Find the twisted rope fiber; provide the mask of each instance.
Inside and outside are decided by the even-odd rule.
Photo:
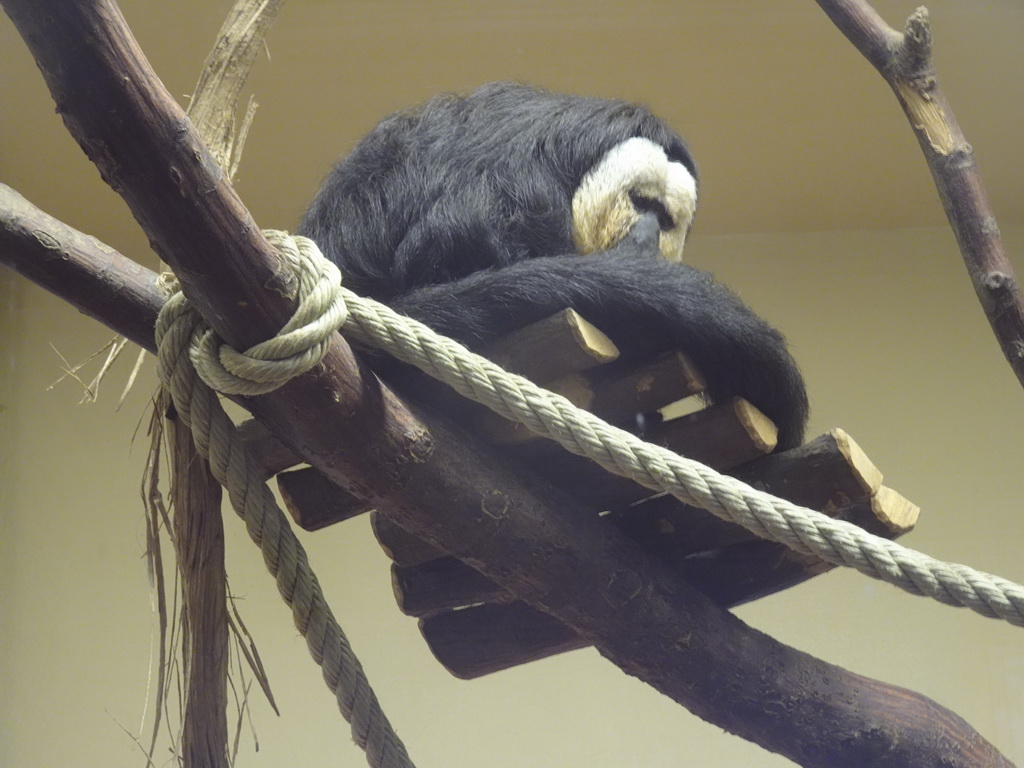
[[[261,548],[267,568],[275,577],[280,593],[292,610],[293,618],[346,720],[351,724],[353,739],[366,753],[368,763],[375,768],[414,768],[405,748],[382,711],[351,645],[330,609],[304,551],[222,407],[216,394],[200,378],[192,359],[198,359],[204,374],[232,391],[263,392],[316,364],[325,352],[335,325],[344,319],[344,308],[331,286],[341,281],[336,269],[323,259],[323,276],[315,262],[305,259],[298,268],[302,298],[295,316],[276,338],[257,346],[255,361],[217,344],[198,313],[191,309],[180,292],[170,298],[160,313],[156,329],[160,377],[172,395],[178,414],[192,431],[198,451],[209,460],[214,477],[227,488],[233,508],[244,521],[251,539]],[[294,247],[289,243],[279,243],[287,261],[295,258]],[[295,358],[284,359],[296,340],[302,348]],[[256,381],[240,381],[234,375],[242,371]]]
[[[631,479],[657,492],[668,492],[685,503],[698,506],[727,521],[737,523],[758,536],[887,582],[912,594],[927,596],[949,605],[967,607],[980,614],[1024,627],[1024,586],[959,564],[944,562],[815,511],[768,494],[608,424],[565,399],[499,367],[414,320],[339,286],[349,312],[342,331],[350,338],[384,350],[454,388],[459,393],[555,441],[573,453],[590,458],[609,471]],[[313,243],[302,243],[303,257],[312,253]]]

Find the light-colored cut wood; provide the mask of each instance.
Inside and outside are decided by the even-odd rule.
[[[483,355],[502,367],[536,381],[552,381],[567,375],[599,366],[617,359],[619,351],[613,342],[602,332],[573,310],[567,309],[497,339],[482,350]]]
[[[867,456],[857,443],[843,429],[837,428],[829,433],[835,440],[839,450],[849,463],[866,494],[874,494],[881,486],[883,475],[877,467]]]
[[[742,398],[734,398],[731,402],[732,409],[740,423],[744,428],[754,447],[762,453],[769,453],[777,446],[778,430],[772,421],[748,401]]]
[[[896,491],[886,486],[881,486],[871,500],[871,507],[876,517],[886,530],[898,536],[903,534],[914,528],[920,515],[920,508]]]

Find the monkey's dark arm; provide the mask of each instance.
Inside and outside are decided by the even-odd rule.
[[[713,280],[710,275],[690,267],[638,254],[630,247],[602,254],[561,256],[525,260],[500,269],[479,272],[451,283],[414,289],[391,302],[394,308],[473,348],[568,307],[574,309],[604,331],[632,359],[678,348],[687,354],[707,378],[712,401],[739,395],[751,401],[779,426],[779,448],[793,447],[801,442],[809,408],[803,380],[781,334],[758,317],[729,290]]]

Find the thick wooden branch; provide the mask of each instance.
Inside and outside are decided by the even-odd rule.
[[[757,539],[743,528],[665,495],[653,497],[648,489],[622,478],[610,477],[614,482],[604,482],[595,465],[583,462],[561,463],[550,457],[544,461],[565,477],[560,487],[570,488],[572,497],[589,499],[592,507],[605,513],[602,519],[617,526],[649,551],[670,562],[698,552]],[[844,431],[835,430],[798,448],[764,457],[736,468],[732,473],[748,484],[801,505],[828,513],[875,494],[881,486],[882,474]],[[378,541],[396,564],[403,567],[413,567],[443,556],[437,549],[415,538],[396,525],[376,515],[373,525]],[[729,455],[714,451],[694,451],[693,457],[721,471],[736,466]],[[313,507],[298,516],[318,520],[325,516]],[[587,484],[597,490],[591,495]],[[716,413],[717,408],[700,413]]]
[[[737,398],[652,426],[645,435],[645,439],[720,470],[729,469],[769,453],[776,445],[777,431],[774,425],[747,401]],[[569,453],[553,442],[538,439],[515,443],[502,449],[504,455],[511,457],[521,466],[546,478],[573,497],[600,511],[615,510],[653,495],[649,489],[628,479],[608,473],[588,459]],[[370,502],[346,493],[314,470],[306,468],[278,474],[277,481],[293,519],[305,530],[315,530],[356,516],[372,509]],[[252,426],[247,429],[250,446],[266,459],[262,461],[276,472],[299,463],[301,458],[280,454],[278,441],[266,431]],[[482,424],[488,438],[493,421]],[[380,543],[391,548],[385,537]]]
[[[166,298],[160,287],[159,274],[141,266],[92,237],[84,234],[43,212],[10,187],[0,183],[0,262],[65,300],[83,313],[105,324],[142,347],[154,350],[154,328],[157,315]]]
[[[792,649],[743,624],[666,570],[576,502],[509,472],[486,447],[449,427],[442,419],[412,412],[376,382],[339,337],[320,369],[248,405],[278,436],[336,482],[369,499],[395,522],[470,564],[524,600],[558,618],[619,665],[707,719],[808,766],[930,766],[944,760],[951,766],[1005,766],[1009,763],[960,718],[922,696],[858,676]],[[184,116],[150,71],[113,4],[102,0],[4,0],[4,5],[33,51],[70,130],[126,200],[161,255],[174,267],[192,299],[225,339],[239,347],[272,334],[288,312],[293,284],[200,144]],[[509,542],[531,542],[529,558],[512,557]]]
[[[967,141],[939,84],[932,62],[932,39],[927,10],[921,6],[909,17],[902,33],[888,26],[866,0],[817,0],[819,5],[839,29],[879,72],[894,91],[918,139],[978,298],[1007,360],[1023,386],[1024,378],[1024,303],[1014,271],[1009,260],[970,145]]]
[[[183,765],[187,768],[224,768],[228,767],[227,694],[228,641],[227,580],[224,562],[224,531],[220,509],[222,489],[195,448],[191,431],[172,421],[170,425],[174,480],[171,490],[174,507],[174,539],[178,570],[181,576],[185,671],[184,712],[182,734]]]
[[[720,470],[728,469],[766,454],[774,447],[777,433],[773,424],[744,399],[734,399],[658,425],[648,432],[646,439]],[[550,441],[532,440],[524,444],[516,444],[504,452],[523,467],[548,479],[574,498],[602,511],[615,510],[651,496],[651,490],[628,479],[608,473],[589,460],[567,452]],[[346,493],[314,470],[306,468],[277,474],[277,482],[292,518],[305,530],[315,530],[356,516],[370,510],[373,506],[365,500]],[[275,437],[250,427],[251,444],[272,466],[283,467],[277,456]],[[403,557],[402,546],[399,542],[395,555]],[[387,533],[380,542],[388,548]]]
[[[721,604],[732,606],[785,589],[830,569],[816,558],[797,555],[778,545],[759,540],[743,528],[720,521],[704,511],[663,496],[607,514],[602,519],[617,526],[682,577]],[[846,434],[839,429],[803,447],[752,462],[739,470],[751,484],[891,538],[905,533],[915,524],[919,510],[899,494],[881,486],[881,474]],[[484,603],[509,603],[515,597],[451,557],[440,557],[414,540],[384,528],[377,519],[375,530],[396,562],[393,572],[396,597],[403,612],[421,618]],[[548,630],[548,620],[536,618],[532,623],[511,622],[524,652],[514,653],[511,639],[492,638],[504,651],[496,660],[481,649],[465,649],[465,645],[487,635],[502,613],[489,609],[455,619],[443,618],[423,624],[428,641],[436,640],[444,663],[458,676],[476,676],[568,648],[560,639],[548,647],[546,638],[561,636]],[[456,639],[448,637],[446,628],[457,626],[464,633],[480,614],[482,625]],[[520,617],[522,610],[508,608]]]
[[[673,569],[721,604],[738,605],[782,590],[831,569],[831,565],[815,558],[789,552],[781,545],[752,538],[741,528],[731,540],[722,537],[720,531],[695,528],[692,536],[685,530],[675,531],[667,527],[648,529],[645,543]],[[394,590],[400,607],[407,615],[423,618],[484,603],[507,603],[515,599],[511,594],[454,558],[444,557],[411,566],[394,565],[392,569]],[[851,522],[887,538],[894,538],[913,528],[919,509],[892,489],[882,488],[878,494],[833,511],[834,517]],[[690,509],[695,521],[702,511]]]

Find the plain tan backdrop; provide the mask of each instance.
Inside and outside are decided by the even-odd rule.
[[[441,90],[463,90],[492,79],[520,79],[558,89],[645,100],[690,138],[703,171],[702,208],[687,259],[719,276],[789,336],[812,391],[814,434],[841,425],[858,440],[894,487],[922,506],[922,522],[905,544],[1024,582],[1021,460],[1024,395],[1003,360],[975,300],[913,137],[888,90],[809,0],[777,2],[453,2],[293,0],[286,5],[252,81],[260,104],[238,185],[261,226],[292,227],[326,167],[381,115]],[[0,766],[138,766],[144,761],[128,733],[139,734],[150,680],[154,625],[144,560],[144,532],[139,497],[152,366],[119,412],[113,410],[128,367],[118,367],[95,405],[78,406],[80,390],[68,381],[48,390],[61,371],[60,354],[77,362],[105,342],[110,333],[4,269],[0,274]],[[420,766],[781,766],[791,764],[705,724],[588,651],[576,652],[473,682],[454,681],[430,658],[415,626],[393,606],[387,563],[362,519],[302,537],[334,608],[357,648],[390,716]],[[740,609],[741,618],[789,643],[858,672],[921,691],[961,714],[1009,757],[1024,765],[1024,637],[1019,629],[910,596],[844,571]],[[940,76],[977,154],[1011,253],[1024,270],[1024,155],[1018,137],[1024,117],[1024,9],[1019,2],[932,2]],[[44,209],[153,266],[143,235],[63,130],[40,78],[7,19],[0,21],[0,177]],[[359,766],[364,764],[244,532],[231,515],[227,519],[230,584],[263,655],[283,716],[277,719],[257,693],[252,701],[260,751],[246,733],[239,765]],[[224,2],[134,0],[123,4],[126,16],[171,92],[184,100],[228,4]],[[914,5],[890,0],[875,5],[895,25]]]

